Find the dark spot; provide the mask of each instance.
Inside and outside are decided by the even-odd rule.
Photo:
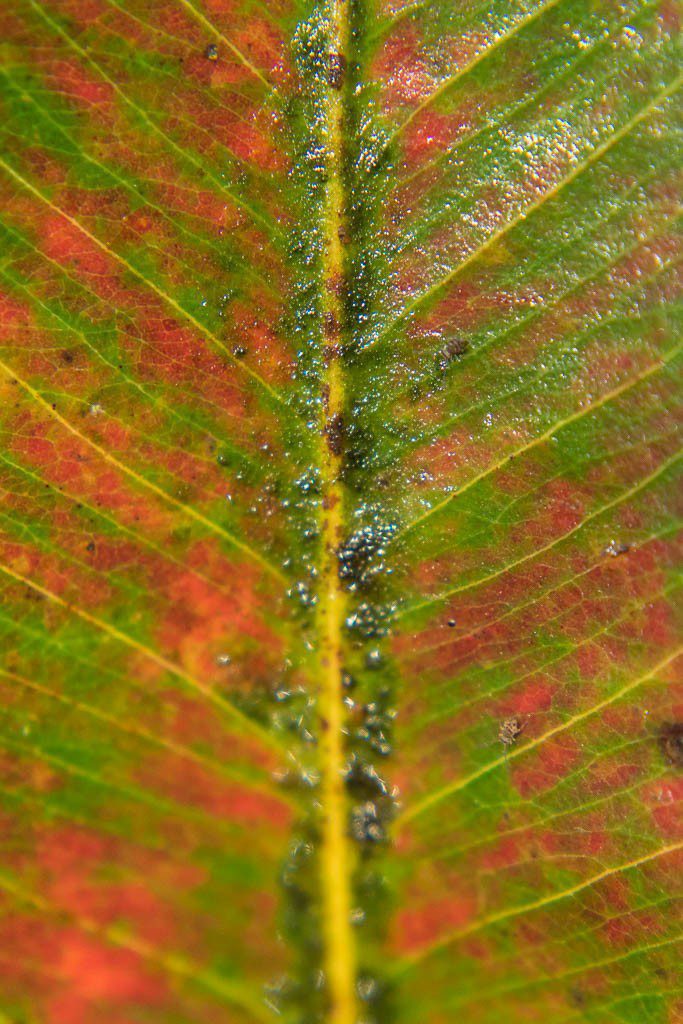
[[[64,350],[61,355],[62,360],[67,364],[72,364],[74,361],[74,353],[68,350]]]
[[[678,722],[674,723],[666,723],[661,726],[658,737],[660,748],[664,757],[671,765],[679,770],[683,768],[683,723]]]
[[[298,603],[301,608],[312,608],[317,602],[317,597],[312,591],[308,582],[304,580],[300,580],[295,583],[287,592],[288,597]]]
[[[341,414],[337,413],[330,418],[325,425],[324,432],[329,450],[334,456],[338,457],[342,454],[344,447],[345,430],[343,418]]]
[[[340,53],[331,52],[328,56],[327,82],[330,87],[338,91],[343,87],[346,69],[346,58]]]
[[[95,551],[95,544],[93,541],[89,541],[86,546],[86,550],[91,553]]]
[[[355,754],[345,769],[345,781],[348,791],[355,799],[364,801],[376,799],[387,795],[389,791],[386,783],[377,772],[373,765],[366,762]]]
[[[469,342],[461,337],[457,336],[450,339],[441,350],[438,355],[438,369],[445,370],[457,359],[467,353],[469,349]]]
[[[323,329],[326,337],[336,337],[339,333],[339,323],[335,313],[327,311],[323,316]]]
[[[369,639],[386,636],[389,631],[389,626],[394,610],[392,606],[369,603],[364,601],[359,604],[354,611],[347,616],[345,623],[348,630],[359,635],[364,639]]]
[[[372,801],[367,801],[353,808],[351,815],[350,830],[351,837],[360,843],[382,843],[385,838],[385,832],[376,804]]]
[[[457,623],[456,624],[456,620],[451,618],[447,622],[447,626],[450,628],[455,628]]]
[[[397,529],[395,524],[366,525],[350,535],[337,551],[339,577],[351,591],[367,586],[374,577],[384,569],[383,558],[387,544]]]
[[[341,244],[345,246],[350,243],[351,239],[349,232],[344,224],[340,224],[338,228],[338,237]]]
[[[628,552],[630,548],[630,545],[618,542],[612,539],[603,551],[603,555],[607,555],[613,557],[618,557]]]
[[[365,658],[365,664],[367,669],[374,670],[382,667],[384,660],[382,653],[379,649],[375,648],[367,651]]]
[[[336,344],[329,345],[325,345],[323,351],[323,358],[325,366],[329,366],[331,362],[337,359],[341,356],[342,349],[340,345]]]
[[[499,740],[506,746],[512,746],[524,729],[525,725],[519,717],[511,717],[506,719],[501,723],[498,734]]]
[[[218,60],[218,48],[216,44],[212,43],[206,46],[204,53],[205,58],[209,60],[214,62]]]
[[[584,991],[577,987],[569,989],[568,996],[570,1004],[579,1009],[585,1008],[587,1000]]]
[[[377,979],[371,975],[363,973],[359,977],[356,983],[356,988],[357,994],[360,1000],[367,1003],[376,1002],[380,989]]]
[[[345,283],[344,274],[338,273],[327,279],[326,283],[326,287],[328,291],[338,297],[343,297],[345,292]]]
[[[247,355],[247,349],[243,346],[239,345],[234,347],[232,351],[235,358],[240,359]]]

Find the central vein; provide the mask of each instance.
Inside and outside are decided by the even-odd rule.
[[[347,811],[344,781],[344,727],[342,634],[345,615],[345,596],[339,580],[337,553],[344,539],[344,503],[341,477],[343,460],[345,391],[341,351],[341,334],[344,322],[345,268],[343,241],[346,236],[346,200],[344,178],[344,89],[349,33],[345,0],[328,0],[329,47],[324,102],[326,149],[326,179],[323,234],[323,277],[322,328],[325,345],[322,380],[323,408],[321,455],[322,508],[321,519],[321,556],[318,619],[320,650],[319,720],[322,780],[322,809],[320,861],[324,940],[324,966],[329,1004],[329,1024],[355,1024],[356,1015],[354,943],[351,922],[351,880],[353,853],[347,833]]]

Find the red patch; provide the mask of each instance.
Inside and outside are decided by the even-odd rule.
[[[458,897],[449,897],[426,904],[418,908],[404,910],[399,912],[396,924],[396,945],[401,952],[413,952],[438,940],[451,932],[456,932],[464,928],[474,918],[476,911],[476,903],[473,896],[464,894]]]
[[[481,858],[481,863],[484,868],[491,871],[496,871],[508,868],[519,862],[520,858],[519,839],[512,837],[508,837],[500,840],[491,851],[484,853]]]
[[[671,776],[667,776],[644,787],[644,797],[646,804],[650,809],[652,817],[659,831],[669,840],[674,841],[683,838],[683,778]]]
[[[74,61],[59,60],[52,63],[48,70],[50,76],[57,91],[87,107],[97,106],[98,116],[102,116],[104,107],[112,103],[115,94],[112,86],[102,79],[88,73],[82,65]]]
[[[546,741],[537,752],[531,755],[532,763],[521,767],[515,767],[512,774],[515,786],[525,799],[553,787],[577,764],[580,758],[580,751],[575,740],[569,736],[561,736]]]
[[[131,951],[110,946],[73,929],[64,929],[59,934],[58,949],[51,963],[63,982],[64,988],[50,996],[47,1001],[47,1019],[50,1024],[92,1024],[102,1012],[103,1006],[109,1009],[129,1007],[133,1010],[143,1007],[159,1006],[168,998],[166,982],[145,964],[140,957]]]
[[[60,214],[50,213],[45,218],[40,229],[40,236],[43,250],[48,257],[63,265],[72,265],[85,275],[107,277],[111,275],[113,268],[113,263],[108,256],[77,227]]]
[[[291,808],[278,798],[248,786],[228,782],[211,774],[208,770],[194,762],[170,755],[151,759],[146,764],[140,776],[144,784],[152,786],[157,790],[185,805],[204,809],[208,814],[224,821],[231,821],[246,827],[269,824],[279,829],[287,827],[291,819]]]
[[[425,110],[415,118],[409,127],[405,143],[405,150],[407,161],[411,166],[418,165],[431,154],[441,152],[454,143],[456,139],[470,128],[472,122],[463,114],[445,115],[429,110]]]
[[[517,692],[506,698],[504,706],[506,713],[524,715],[549,711],[558,695],[558,686],[541,677],[533,679]]]

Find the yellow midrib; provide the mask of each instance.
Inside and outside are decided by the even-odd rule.
[[[346,200],[343,173],[343,74],[349,39],[348,17],[343,0],[329,0],[329,55],[341,55],[337,74],[329,73],[325,93],[327,172],[323,230],[324,245],[323,270],[322,333],[326,346],[322,383],[323,391],[323,420],[321,424],[320,459],[322,492],[320,584],[318,614],[320,669],[318,701],[322,791],[320,875],[324,949],[323,962],[329,1005],[328,1024],[355,1024],[357,1013],[355,990],[355,956],[351,922],[351,877],[354,855],[347,833],[347,806],[343,776],[344,756],[343,729],[344,724],[342,635],[346,598],[339,582],[337,552],[344,538],[344,503],[341,476],[343,453],[344,376],[337,341],[343,321],[344,259],[341,239],[345,222]]]

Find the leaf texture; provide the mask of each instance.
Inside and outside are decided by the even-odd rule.
[[[488,4],[363,0],[13,0],[0,7],[0,409],[0,803],[0,1019],[17,1024],[162,1024],[273,1021],[332,1024],[575,1021],[671,1024],[680,1012],[681,866],[680,409],[677,6],[669,0],[494,0]]]

